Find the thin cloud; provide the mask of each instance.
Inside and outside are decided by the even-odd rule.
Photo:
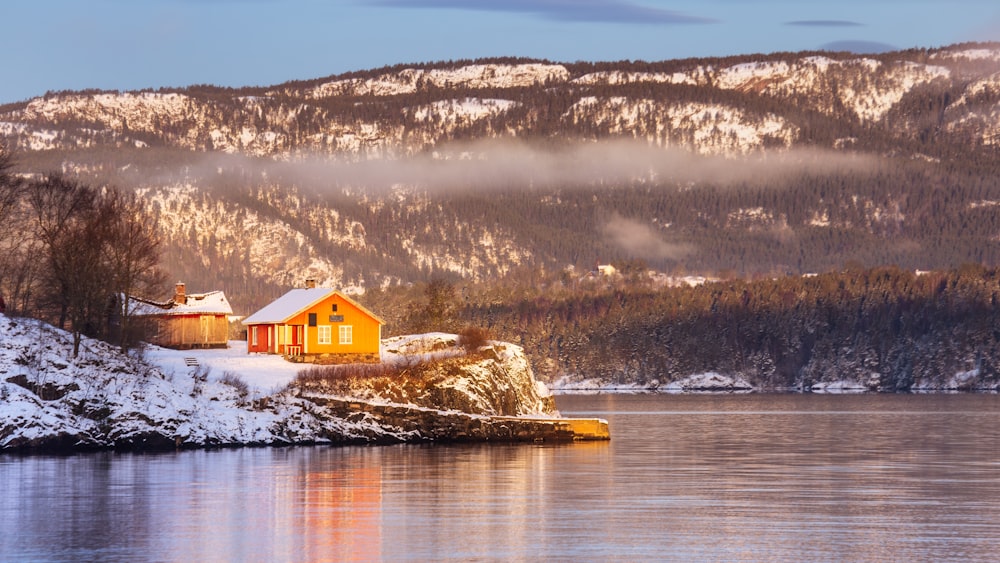
[[[383,7],[406,8],[428,8],[520,13],[531,14],[548,19],[567,22],[587,22],[641,24],[698,24],[717,23],[714,19],[695,16],[676,11],[649,7],[623,0],[489,0],[485,1],[461,0],[376,0],[371,3]]]
[[[861,23],[847,20],[799,20],[786,22],[785,25],[792,26],[815,27],[860,27],[865,25]]]
[[[657,260],[669,259],[678,260],[696,251],[695,246],[684,243],[672,243],[664,240],[652,226],[614,214],[602,229],[603,234],[621,249],[639,258]]]
[[[880,42],[856,40],[844,40],[828,43],[820,46],[820,50],[831,51],[843,51],[861,54],[879,54],[899,50],[895,46]]]
[[[295,179],[303,185],[325,190],[335,186],[379,191],[401,186],[436,192],[458,192],[538,188],[571,189],[575,187],[585,188],[600,185],[626,185],[634,181],[650,181],[667,185],[698,185],[702,183],[719,186],[739,185],[750,181],[763,185],[792,176],[836,174],[847,171],[866,172],[876,168],[878,161],[866,156],[830,151],[801,149],[737,158],[702,156],[680,149],[661,149],[638,141],[573,142],[562,149],[539,149],[517,141],[484,141],[444,145],[436,148],[434,152],[398,159],[365,160],[358,162],[333,162],[320,158],[288,163],[270,163],[270,174]],[[218,164],[210,160],[205,170],[215,170]],[[233,157],[227,155],[225,162],[232,162]]]

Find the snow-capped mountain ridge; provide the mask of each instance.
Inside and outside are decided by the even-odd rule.
[[[13,147],[25,150],[52,148],[71,150],[108,144],[165,145],[187,149],[286,158],[307,152],[358,158],[405,156],[455,138],[492,138],[510,135],[529,136],[556,127],[567,137],[621,135],[645,139],[650,129],[666,130],[672,147],[679,144],[700,152],[709,152],[697,142],[715,127],[746,126],[747,100],[714,103],[727,110],[697,123],[683,122],[686,105],[705,102],[647,89],[660,86],[683,86],[696,89],[698,98],[713,92],[732,92],[838,118],[847,116],[863,124],[878,125],[888,135],[912,134],[907,120],[883,123],[902,100],[932,85],[949,91],[953,100],[983,95],[985,80],[1000,69],[1000,50],[987,45],[979,48],[960,47],[863,57],[840,54],[781,54],[717,60],[644,63],[649,68],[641,71],[638,63],[601,63],[614,69],[593,69],[584,64],[470,62],[369,72],[301,86],[291,84],[254,91],[205,91],[192,89],[169,92],[58,93],[15,105],[0,115],[0,131]],[[993,139],[1000,127],[991,111],[986,117],[957,107],[948,117],[950,124],[979,123],[978,138]],[[760,149],[758,139],[773,125],[761,125],[757,134],[741,135],[729,145],[719,146],[711,151],[740,154]],[[558,104],[578,104],[589,98],[599,100],[586,115],[575,112],[568,122]],[[647,99],[658,108],[655,119],[630,115],[629,105]],[[972,63],[983,69],[978,77],[967,78]],[[781,115],[792,130],[798,125],[790,115]],[[637,97],[636,87],[648,90]],[[616,102],[624,96],[630,104]]]

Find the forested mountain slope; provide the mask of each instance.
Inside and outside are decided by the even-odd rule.
[[[1000,261],[1000,44],[970,44],[863,56],[846,53],[792,53],[656,62],[560,63],[516,58],[401,65],[267,87],[230,89],[207,86],[136,92],[51,92],[36,99],[0,107],[0,134],[23,174],[62,171],[92,183],[138,189],[148,200],[165,239],[164,264],[170,276],[197,290],[224,289],[239,312],[247,313],[309,276],[342,287],[369,288],[442,276],[489,281],[529,269],[592,268],[594,264],[638,259],[657,270],[676,273],[735,273],[749,276],[827,271],[851,262],[931,269]]]

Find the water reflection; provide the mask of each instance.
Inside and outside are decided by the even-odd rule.
[[[1000,396],[619,396],[559,397],[563,413],[608,417],[614,437],[611,442],[554,446],[500,445],[250,449],[143,455],[105,453],[65,457],[0,457],[0,559],[34,561],[148,561],[603,560],[745,560],[756,561],[849,560],[992,560],[1000,539]]]
[[[657,482],[640,496],[685,512],[669,526],[678,540],[675,554],[692,558],[768,560],[933,560],[950,559],[990,561],[998,545],[996,517],[1000,512],[999,399],[992,395],[908,396],[731,396],[605,396],[594,402],[570,398],[559,405],[564,412],[608,416],[613,429],[646,427],[648,439],[640,444],[639,459],[656,461],[633,465],[630,472],[642,483]]]

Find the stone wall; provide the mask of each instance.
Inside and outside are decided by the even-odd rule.
[[[474,415],[452,411],[444,411],[408,406],[375,404],[321,396],[304,394],[299,396],[321,407],[328,412],[329,416],[351,421],[369,420],[412,436],[412,441],[457,442],[566,442],[610,439],[607,422],[599,419],[531,418]],[[398,441],[390,438],[386,441]]]

